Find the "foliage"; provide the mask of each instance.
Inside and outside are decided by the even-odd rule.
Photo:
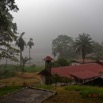
[[[56,67],[65,66],[71,65],[70,64],[67,60],[63,58],[60,58],[56,61],[52,62],[52,67]]]
[[[0,65],[0,78],[3,78],[1,79],[5,78],[14,77],[17,71],[18,73],[20,70],[20,73],[23,68],[19,66],[15,65],[9,65],[9,63],[7,67],[4,65]],[[31,67],[25,66],[24,71],[27,72],[39,72],[43,70],[44,68],[44,66],[38,66],[34,67],[34,66]]]
[[[28,41],[27,46],[29,46],[29,66],[31,63],[30,58],[31,58],[30,54],[30,50],[32,47],[33,45],[34,47],[34,43],[32,38],[30,38],[29,43]]]
[[[27,47],[28,45],[31,50],[32,46],[34,46],[34,43],[32,38],[31,37],[28,43],[27,42]]]
[[[24,47],[26,46],[26,42],[24,41],[23,36],[25,33],[26,32],[22,32],[20,36],[21,37],[18,37],[17,41],[16,39],[16,44],[20,49],[20,51],[24,51]]]
[[[52,83],[55,83],[55,87],[57,83],[61,81],[61,77],[57,74],[53,74],[52,77]]]
[[[0,70],[0,79],[7,78],[15,76],[15,72],[10,71],[5,69],[6,70]]]
[[[6,65],[0,65],[0,77],[1,79],[5,78],[14,77],[15,75],[16,70],[17,72],[17,66],[15,65],[8,65],[6,68]]]
[[[91,43],[93,43],[92,39],[89,34],[88,34],[82,33],[84,34],[79,34],[79,35],[76,39],[74,43],[73,47],[75,51],[76,52],[81,55],[82,55],[83,63],[84,63],[85,58],[87,54],[91,53],[93,50],[93,44]]]
[[[67,60],[63,58],[61,58],[57,60],[57,63],[61,66],[68,66],[69,64]]]
[[[9,58],[13,60],[16,59],[15,54],[13,54],[18,52],[18,51],[17,49],[11,46],[11,43],[16,40],[17,36],[16,37],[17,32],[17,28],[16,23],[13,23],[13,18],[9,11],[18,11],[18,8],[15,4],[15,0],[0,0],[0,57],[1,59],[7,57],[5,58]],[[9,49],[9,51],[6,50]],[[12,50],[12,55],[11,53]]]
[[[62,80],[60,80],[64,83],[71,83],[73,81],[67,77],[62,77]]]
[[[11,17],[13,16],[9,15],[10,14],[9,11],[18,11],[18,8],[16,4],[15,6],[15,0],[0,0],[0,33],[2,31],[6,31],[8,28],[10,31],[11,27],[10,25],[11,25],[12,22],[12,25],[13,25],[12,21],[11,21]],[[10,26],[10,29],[9,27]]]
[[[26,32],[22,32],[20,36],[20,38],[19,36],[17,40],[16,41],[16,45],[19,47],[20,51],[20,66],[23,65],[22,57],[23,59],[22,54],[22,53],[24,50],[25,45],[26,47],[26,42],[24,41],[23,36],[25,33]]]
[[[57,38],[52,41],[52,53],[54,56],[54,57],[58,55],[58,58],[72,58],[76,55],[75,54],[72,47],[73,41],[74,40],[70,37],[66,35],[59,35]]]

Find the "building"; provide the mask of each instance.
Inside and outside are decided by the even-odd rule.
[[[47,61],[45,62],[47,66],[46,67],[46,68],[38,74],[41,76],[42,84],[49,84],[47,83],[49,78],[49,81],[51,77],[55,74],[59,75],[61,77],[65,77],[74,81],[76,82],[74,83],[80,84],[84,84],[99,78],[103,78],[103,64],[102,62],[90,63],[75,65],[71,66],[57,67],[51,68],[51,67],[50,65],[48,69],[48,66],[50,63],[51,65],[51,61],[50,59],[48,64]]]
[[[51,62],[53,59],[51,58],[53,57],[47,56],[43,59],[45,62],[45,69],[39,73],[37,74],[40,75],[41,79],[41,84],[51,84],[51,75],[52,77],[51,68]]]
[[[73,60],[71,65],[78,65],[83,64],[83,59],[77,59]],[[84,60],[84,64],[91,63],[96,63],[97,61],[96,60],[86,59]]]

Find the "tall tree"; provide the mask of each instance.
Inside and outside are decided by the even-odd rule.
[[[30,49],[31,51],[32,46],[34,46],[34,43],[32,38],[30,38],[29,42],[27,44],[29,47],[29,66],[31,63],[31,54]]]
[[[52,41],[52,53],[54,56],[54,57],[58,55],[58,58],[68,58],[66,59],[71,58],[76,54],[73,52],[72,43],[73,45],[73,39],[70,37],[66,35],[59,35],[57,38]]]
[[[5,31],[9,28],[11,19],[10,18],[10,14],[9,16],[10,12],[8,11],[18,11],[18,8],[16,4],[15,6],[15,0],[0,0],[0,32],[3,31]],[[12,23],[12,22],[11,21],[11,23]]]
[[[19,47],[20,51],[20,67],[22,64],[22,60],[23,56],[22,58],[22,53],[24,50],[25,45],[26,47],[26,42],[24,41],[23,36],[25,33],[26,32],[22,32],[20,36],[20,38],[19,36],[16,42],[16,45]]]
[[[76,52],[81,55],[82,55],[83,63],[84,63],[85,58],[87,54],[91,53],[93,50],[93,44],[91,43],[93,43],[92,39],[89,34],[88,34],[82,33],[84,34],[79,34],[79,35],[76,39],[74,43],[73,47],[75,51]]]
[[[17,36],[16,37],[17,29],[16,23],[13,23],[13,18],[11,14],[10,15],[10,11],[18,11],[18,8],[15,4],[15,0],[0,0],[0,59],[7,57],[11,59],[14,59],[14,55],[11,55],[9,51],[6,50],[7,48],[13,51],[13,52],[17,52],[18,50],[13,47],[12,47],[10,43],[16,40]]]

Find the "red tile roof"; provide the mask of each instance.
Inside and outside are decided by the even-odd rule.
[[[100,75],[100,74],[89,71],[85,71],[85,74],[84,71],[80,71],[78,72],[70,73],[70,75],[81,79],[85,79],[95,77],[99,77]]]
[[[97,77],[101,75],[99,74],[103,72],[103,65],[101,65],[97,63],[90,63],[88,64],[83,64],[75,66],[71,66],[59,67],[52,68],[51,71],[52,74],[57,74],[61,76],[68,77],[72,76],[71,75],[81,79],[86,79],[94,77]]]

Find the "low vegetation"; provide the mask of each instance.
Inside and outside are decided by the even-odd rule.
[[[0,78],[0,84],[4,83],[6,86],[0,89],[0,96],[3,96],[13,92],[17,91],[26,86],[33,86],[39,88],[51,90],[56,91],[57,93],[56,95],[44,101],[43,103],[103,103],[103,88],[101,87],[84,86],[80,85],[82,86],[76,85],[64,86],[60,86],[44,85],[40,85],[40,77],[36,74],[45,68],[43,67],[45,66],[40,66],[38,67],[34,65],[30,66],[32,67],[28,67],[26,66],[24,70],[25,70],[25,72],[21,72],[21,68],[20,70],[19,66],[12,65],[8,65],[6,68],[4,65],[1,65],[0,68],[0,74],[4,73],[2,77],[2,75],[0,75],[1,80]],[[9,74],[11,73],[14,73],[14,75]]]
[[[72,91],[79,91],[81,96],[85,98],[86,97],[96,97],[103,98],[103,88],[97,87],[84,86],[80,86],[76,85],[78,86],[69,86],[65,87],[65,90]]]
[[[19,90],[24,87],[16,86],[11,87],[13,86],[5,86],[7,87],[0,88],[0,96],[3,96],[11,93]]]
[[[8,78],[16,76],[17,71],[18,72],[21,72],[22,70],[20,66],[14,65],[8,65],[6,68],[5,65],[0,65],[0,79]],[[31,65],[33,66],[28,67],[30,66],[26,66],[24,69],[24,72],[39,72],[44,69],[44,66],[39,66]]]
[[[1,85],[12,86],[26,86],[39,85],[40,83],[40,77],[36,74],[38,73],[30,73],[24,72],[26,73],[18,72],[17,72],[15,77],[6,78],[4,79],[0,79],[0,83]]]
[[[57,93],[56,95],[44,101],[43,103],[103,103],[103,99],[102,99],[103,97],[102,96],[103,88],[97,87],[83,86],[75,85],[67,86],[57,87],[49,85],[42,85],[37,87],[50,90],[56,91]]]
[[[42,66],[40,66],[36,67],[38,66],[25,67],[25,72],[21,72],[20,66],[12,65],[8,65],[6,68],[5,65],[0,65],[0,86],[29,86],[36,85],[40,84],[40,79],[39,75],[36,74],[43,69],[45,68]]]

